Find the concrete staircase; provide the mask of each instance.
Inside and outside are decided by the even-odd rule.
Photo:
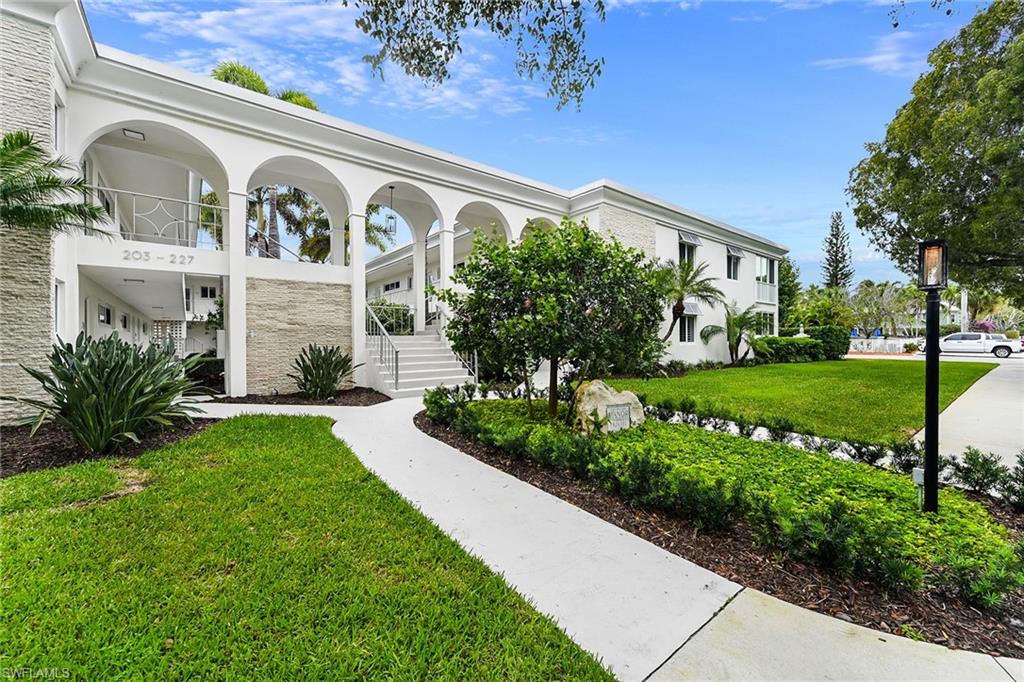
[[[450,386],[459,385],[471,380],[470,374],[441,337],[436,332],[411,336],[390,336],[399,353],[398,389],[394,388],[393,376],[381,365],[375,343],[368,342],[368,360],[377,364],[377,370],[383,381],[383,386],[378,389],[393,398],[421,396],[426,389],[442,385]]]

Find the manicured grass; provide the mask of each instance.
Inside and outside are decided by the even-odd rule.
[[[67,668],[74,677],[89,679],[193,677],[288,679],[611,679],[604,669],[552,623],[368,471],[330,432],[330,421],[322,418],[249,416],[218,423],[197,436],[127,462],[104,460],[16,476],[0,482],[3,515],[0,533],[0,668]],[[141,491],[105,501],[86,502],[121,488],[126,481],[145,484]]]
[[[611,386],[636,392],[646,403],[655,404],[666,399],[674,401],[688,397],[696,401],[698,411],[715,417],[723,413],[741,415],[752,421],[768,418],[788,418],[799,432],[845,440],[884,442],[894,438],[906,438],[923,427],[924,362],[898,360],[842,360],[792,364],[778,364],[695,372],[676,378],[609,380]],[[941,364],[940,406],[942,410],[982,376],[997,366],[993,363],[947,362]]]

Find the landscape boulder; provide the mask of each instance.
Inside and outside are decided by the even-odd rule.
[[[589,434],[595,429],[595,413],[598,423],[602,423],[601,432],[608,433],[640,425],[645,419],[643,406],[635,394],[628,391],[617,391],[599,380],[581,383],[576,393],[574,427],[577,431]]]

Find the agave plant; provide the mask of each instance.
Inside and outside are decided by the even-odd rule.
[[[21,366],[24,370],[39,382],[48,399],[40,399],[4,396],[0,399],[17,402],[38,409],[38,415],[25,418],[22,423],[33,423],[33,435],[46,421],[53,421],[66,429],[87,452],[101,454],[126,441],[137,442],[146,431],[158,425],[170,425],[174,419],[190,419],[198,410],[185,394],[197,391],[197,384],[186,376],[194,365],[201,361],[201,356],[179,361],[170,349],[153,344],[144,349],[118,338],[117,333],[101,338],[89,337],[83,331],[73,344],[55,342],[49,355],[48,371]]]
[[[298,373],[287,375],[295,380],[299,391],[316,399],[325,400],[334,396],[340,384],[351,376],[362,363],[353,366],[351,354],[343,353],[338,346],[321,346],[317,344],[311,344],[302,350],[292,364]]]

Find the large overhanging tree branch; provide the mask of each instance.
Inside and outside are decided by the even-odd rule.
[[[434,0],[341,0],[363,11],[356,23],[361,30],[381,44],[378,53],[364,57],[381,76],[384,62],[391,61],[403,68],[406,73],[438,85],[448,79],[450,62],[462,51],[461,40],[466,31],[481,28],[514,45],[517,53],[516,67],[519,74],[529,78],[539,77],[548,84],[548,94],[557,100],[559,109],[570,103],[580,108],[584,93],[593,86],[600,75],[604,59],[589,57],[585,50],[586,26],[588,20],[603,21],[605,16],[604,0],[562,2],[558,0],[478,0],[474,2]]]

